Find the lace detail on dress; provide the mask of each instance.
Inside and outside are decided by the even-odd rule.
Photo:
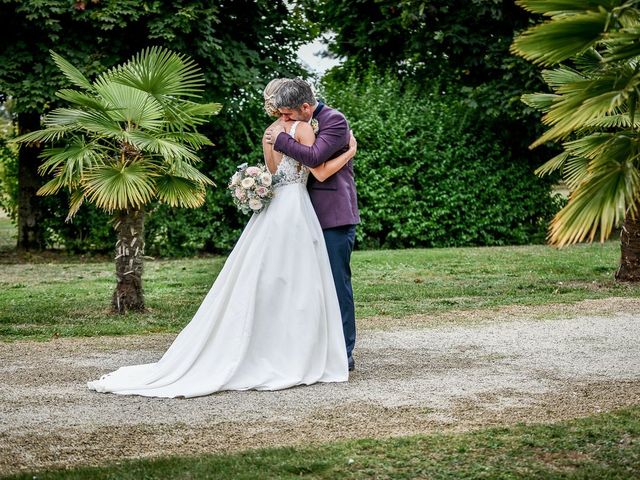
[[[273,176],[273,180],[274,188],[290,184],[297,183],[307,184],[309,169],[294,159],[284,154],[277,167],[277,169]],[[296,121],[292,126],[289,133],[290,136],[294,137],[297,126],[300,122]]]

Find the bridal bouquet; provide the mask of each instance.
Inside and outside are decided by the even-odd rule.
[[[245,214],[261,212],[268,204],[274,196],[274,190],[272,184],[272,175],[262,163],[255,166],[249,166],[245,163],[237,167],[237,172],[233,174],[228,184],[228,188],[236,206],[240,210]]]

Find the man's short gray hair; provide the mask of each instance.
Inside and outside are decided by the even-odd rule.
[[[305,103],[307,103],[313,107],[316,103],[316,99],[309,83],[299,78],[285,80],[279,87],[275,95],[274,102],[277,108],[298,109]]]

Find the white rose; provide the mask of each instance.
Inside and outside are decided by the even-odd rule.
[[[243,179],[241,183],[242,187],[246,189],[248,189],[255,185],[255,181],[253,178],[249,177]]]
[[[249,200],[249,206],[252,210],[256,211],[261,209],[263,205],[261,201],[258,199],[254,198]]]
[[[234,186],[239,184],[240,182],[241,176],[239,172],[235,172],[231,178],[231,185],[233,185]]]
[[[272,183],[272,177],[270,173],[266,172],[262,174],[261,173],[260,180],[263,186],[270,186]]]

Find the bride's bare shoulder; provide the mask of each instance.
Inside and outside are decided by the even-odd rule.
[[[299,133],[308,133],[313,132],[313,128],[309,123],[301,120],[296,128],[296,132]]]

